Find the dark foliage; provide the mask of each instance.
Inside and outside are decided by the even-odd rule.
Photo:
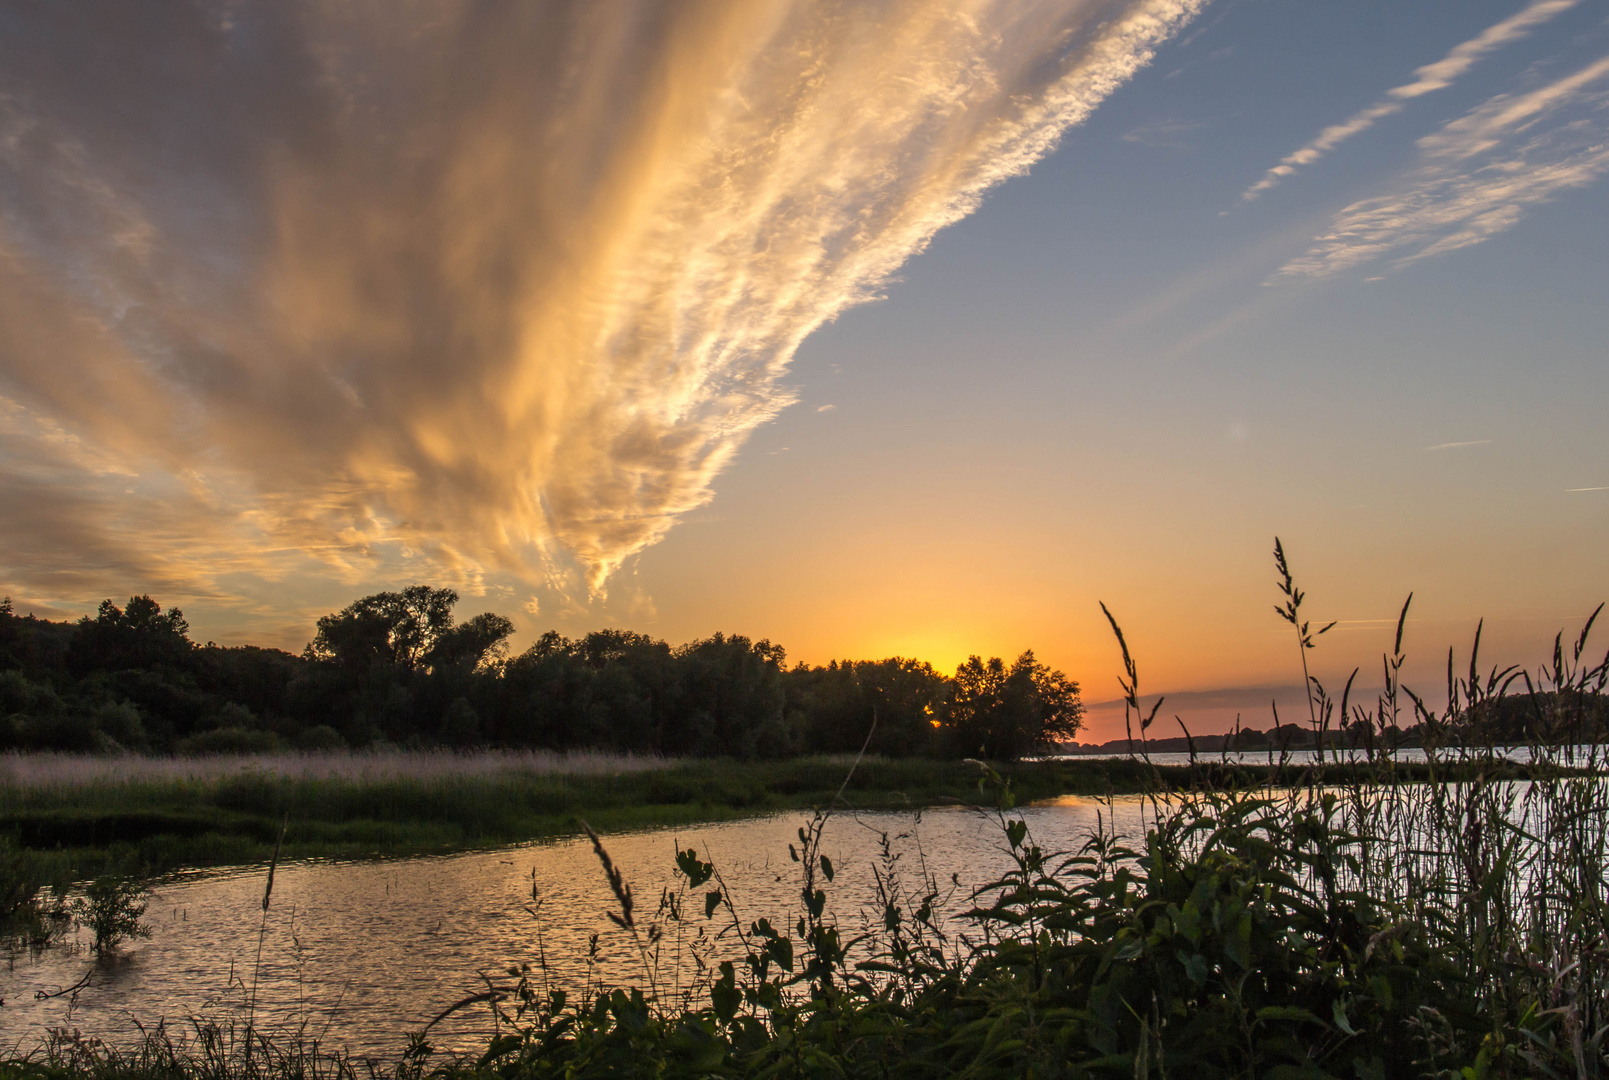
[[[998,657],[986,662],[974,655],[958,669],[945,710],[947,740],[956,751],[983,759],[1010,760],[1049,750],[1055,742],[1070,740],[1080,727],[1083,710],[1077,684],[1039,663],[1030,649],[1008,669]]]
[[[1024,654],[1014,665],[974,658],[952,680],[924,662],[902,658],[787,667],[785,650],[769,641],[719,633],[678,647],[629,630],[601,630],[573,640],[549,631],[524,653],[508,656],[511,620],[489,611],[455,623],[455,591],[419,585],[371,595],[318,620],[315,636],[300,656],[273,649],[193,644],[183,614],[140,595],[121,608],[106,600],[95,618],[68,624],[16,616],[8,602],[0,610],[0,749],[203,753],[373,746],[593,749],[749,759],[861,750],[888,756],[978,756],[1008,759],[1038,751],[1078,730],[1081,714],[1076,684]]]

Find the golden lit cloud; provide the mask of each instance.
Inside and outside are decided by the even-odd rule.
[[[125,581],[228,594],[231,575],[282,576],[314,566],[343,579],[421,571],[472,587],[494,573],[552,588],[559,608],[600,593],[616,570],[703,502],[747,435],[793,401],[781,378],[802,339],[850,306],[873,298],[897,268],[1001,181],[1026,169],[1150,58],[1204,0],[577,3],[539,5],[282,3],[99,10],[92,17],[50,7],[15,16],[0,57],[0,477],[8,498],[0,576],[46,596]]]

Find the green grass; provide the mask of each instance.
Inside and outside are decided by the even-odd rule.
[[[608,831],[730,819],[829,803],[849,769],[848,759],[820,757],[775,762],[695,761],[621,774],[504,773],[349,779],[276,776],[260,770],[211,779],[93,780],[84,784],[0,786],[0,831],[28,850],[48,855],[60,874],[82,878],[115,866],[145,873],[267,860],[285,823],[283,858],[388,857],[440,853],[578,833],[580,818]],[[893,808],[976,801],[978,767],[960,762],[870,759],[860,763],[843,797],[863,808]],[[1068,763],[1024,763],[1009,770],[1022,798],[1139,790],[1142,776],[1131,762],[1084,761]]]
[[[617,773],[438,773],[421,779],[284,776],[253,770],[229,776],[0,786],[0,834],[49,863],[48,880],[82,880],[110,870],[149,875],[179,870],[267,861],[284,825],[283,859],[392,857],[445,853],[579,833],[582,818],[605,832],[725,820],[828,805],[847,776],[851,758],[815,757],[772,762],[686,761],[651,770]],[[1018,801],[1140,792],[1159,779],[1167,786],[1189,787],[1212,782],[1215,765],[1151,767],[1133,760],[1058,760],[1001,766]],[[869,758],[857,766],[842,797],[848,805],[867,810],[976,803],[980,768],[967,762]],[[1240,777],[1300,782],[1303,769],[1241,768]]]

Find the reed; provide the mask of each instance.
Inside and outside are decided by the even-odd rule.
[[[287,859],[434,854],[580,833],[581,817],[603,831],[684,824],[824,805],[832,800],[853,758],[824,756],[772,762],[674,761],[643,771],[556,773],[505,771],[410,775],[306,776],[252,770],[85,780],[71,773],[69,782],[0,784],[0,895],[5,892],[13,863],[38,878],[37,883],[81,881],[111,872],[150,876],[181,868],[267,863],[287,812],[291,818],[281,853]],[[865,757],[845,795],[860,806],[897,808],[964,802],[976,796],[976,773],[962,762]],[[1019,790],[1035,798],[1139,789],[1146,781],[1129,762],[1082,759],[1005,765]]]
[[[244,774],[293,781],[343,781],[348,783],[423,782],[451,780],[482,780],[514,777],[609,776],[667,769],[677,762],[657,755],[589,751],[487,750],[472,751],[379,749],[363,750],[226,753],[189,756],[103,755],[10,751],[0,754],[0,786],[28,790],[74,790],[91,787],[218,783]]]

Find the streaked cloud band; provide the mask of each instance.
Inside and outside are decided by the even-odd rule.
[[[1526,92],[1497,95],[1419,141],[1420,162],[1384,194],[1347,205],[1304,254],[1282,266],[1277,277],[1316,279],[1391,255],[1390,270],[1478,244],[1515,226],[1531,209],[1598,181],[1609,168],[1609,122],[1602,107],[1609,87],[1609,56]]]
[[[1400,112],[1408,101],[1446,88],[1486,56],[1527,35],[1534,29],[1577,4],[1580,0],[1534,0],[1523,9],[1455,47],[1443,59],[1415,70],[1415,81],[1388,90],[1384,97],[1340,123],[1327,127],[1309,143],[1288,155],[1241,194],[1244,201],[1254,200],[1306,166],[1313,164],[1345,141],[1367,130],[1380,120]]]

